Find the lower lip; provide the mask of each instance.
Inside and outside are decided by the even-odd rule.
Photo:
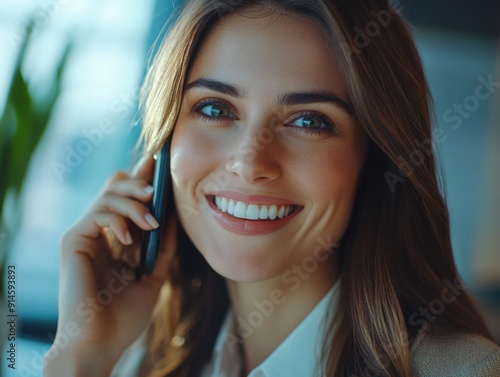
[[[212,214],[219,225],[225,229],[231,232],[244,235],[265,235],[277,231],[282,228],[292,220],[300,210],[295,209],[293,213],[281,219],[269,220],[249,220],[238,218],[221,211],[213,202],[213,201],[207,198]]]

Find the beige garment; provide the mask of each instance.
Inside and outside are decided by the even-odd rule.
[[[500,377],[500,347],[492,342],[486,339],[476,335],[465,334],[447,337],[447,338],[433,336],[424,332],[417,337],[411,349],[411,364],[414,377]]]

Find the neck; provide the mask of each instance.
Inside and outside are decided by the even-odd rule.
[[[242,347],[245,375],[264,361],[313,309],[333,285],[338,277],[338,265],[337,258],[329,258],[329,260],[319,265],[317,269],[311,273],[292,268],[284,274],[269,280],[258,282],[239,282],[231,280],[226,280],[239,336],[242,342]]]

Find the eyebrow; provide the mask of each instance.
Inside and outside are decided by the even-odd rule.
[[[278,105],[285,106],[289,106],[302,104],[321,103],[332,103],[349,114],[354,114],[352,107],[345,101],[333,92],[323,91],[306,91],[304,92],[297,92],[285,93],[279,96],[277,101]],[[184,86],[186,91],[193,88],[203,88],[218,92],[226,95],[240,99],[244,97],[243,91],[236,86],[213,79],[204,78],[200,78]]]
[[[204,78],[200,78],[186,85],[185,89],[186,91],[193,88],[204,88],[222,93],[223,94],[227,95],[241,99],[243,96],[242,91],[238,87],[216,80]]]
[[[302,92],[286,93],[280,96],[278,100],[278,104],[288,106],[300,104],[321,103],[331,103],[342,109],[351,115],[354,113],[352,107],[345,101],[335,94],[330,92],[320,91],[313,91],[309,92]]]

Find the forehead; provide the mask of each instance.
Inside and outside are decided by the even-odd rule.
[[[302,15],[293,13],[285,14],[268,12],[259,14],[246,12],[244,13],[233,13],[219,21],[206,35],[195,57],[188,78],[188,82],[201,77],[207,77],[240,84],[244,87],[251,87],[261,84],[272,85],[294,90],[298,85],[303,89],[334,89],[341,95],[346,95],[345,87],[338,68],[337,60],[322,29],[312,20]]]

